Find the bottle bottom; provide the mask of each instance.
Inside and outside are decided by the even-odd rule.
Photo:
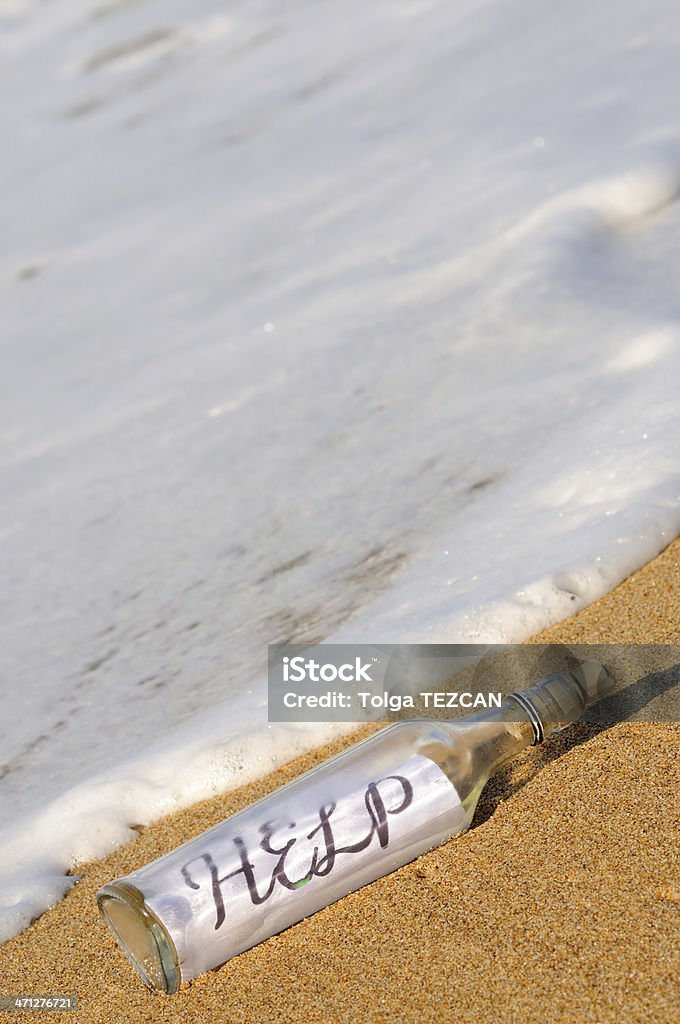
[[[148,988],[170,995],[177,991],[181,982],[176,952],[166,931],[147,907],[140,891],[127,883],[113,882],[97,892],[97,901],[101,915],[124,953]]]

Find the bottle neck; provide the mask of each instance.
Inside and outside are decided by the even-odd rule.
[[[457,787],[463,806],[472,814],[482,788],[490,776],[507,761],[578,719],[586,707],[612,692],[616,688],[613,680],[600,665],[594,662],[586,662],[573,672],[556,673],[546,677],[527,689],[504,697],[499,708],[488,709],[448,723],[438,722],[450,735],[452,741],[444,769]]]
[[[442,766],[456,786],[461,802],[471,817],[480,794],[487,780],[506,762],[515,757],[534,742],[534,731],[528,714],[511,698],[505,697],[500,708],[485,710],[448,723],[438,722],[450,735],[451,745],[446,763]]]
[[[597,662],[587,661],[573,671],[553,673],[525,690],[508,695],[530,720],[533,731],[533,745],[540,742],[578,720],[589,706],[615,691],[616,683],[606,670]]]
[[[475,744],[480,760],[484,760],[493,771],[534,743],[535,733],[529,713],[510,697],[506,696],[502,699],[501,708],[489,708],[470,715],[458,721],[455,725],[469,727],[475,738]]]

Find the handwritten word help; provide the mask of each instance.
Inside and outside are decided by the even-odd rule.
[[[267,821],[258,828],[259,842],[248,844],[241,835],[231,836],[231,847],[224,859],[229,860],[234,855],[237,866],[222,875],[213,853],[206,851],[181,866],[181,874],[186,885],[193,890],[201,889],[203,883],[197,879],[205,873],[211,887],[215,910],[215,930],[220,929],[226,920],[224,889],[226,883],[241,876],[253,905],[261,905],[271,898],[278,886],[291,891],[301,889],[313,879],[328,876],[335,870],[339,859],[359,854],[373,846],[385,850],[390,842],[389,818],[404,812],[413,803],[414,789],[409,779],[402,775],[390,775],[368,784],[363,795],[363,802],[358,813],[355,793],[354,800],[322,804],[314,815],[310,827],[310,815],[304,815],[303,827],[292,821],[282,828],[281,824]],[[347,833],[349,824],[352,841],[339,845],[338,836]],[[276,834],[296,829],[298,834],[276,841]]]

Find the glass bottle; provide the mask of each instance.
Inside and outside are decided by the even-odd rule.
[[[98,906],[113,935],[146,985],[169,994],[176,992],[181,983],[215,967],[349,893],[394,870],[469,827],[482,789],[491,775],[509,759],[579,718],[587,706],[614,691],[614,681],[598,663],[586,662],[572,672],[553,673],[528,689],[504,697],[500,708],[485,710],[455,721],[403,721],[379,731],[136,872],[105,885],[97,894]]]

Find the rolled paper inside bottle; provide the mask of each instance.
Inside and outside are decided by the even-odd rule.
[[[398,868],[466,827],[468,822],[457,791],[442,769],[432,760],[415,752],[381,770],[368,740],[345,753],[342,768],[333,766],[334,759],[131,875],[106,885],[97,895],[100,910],[114,936],[146,984],[171,994],[179,984],[215,967],[354,890]]]

